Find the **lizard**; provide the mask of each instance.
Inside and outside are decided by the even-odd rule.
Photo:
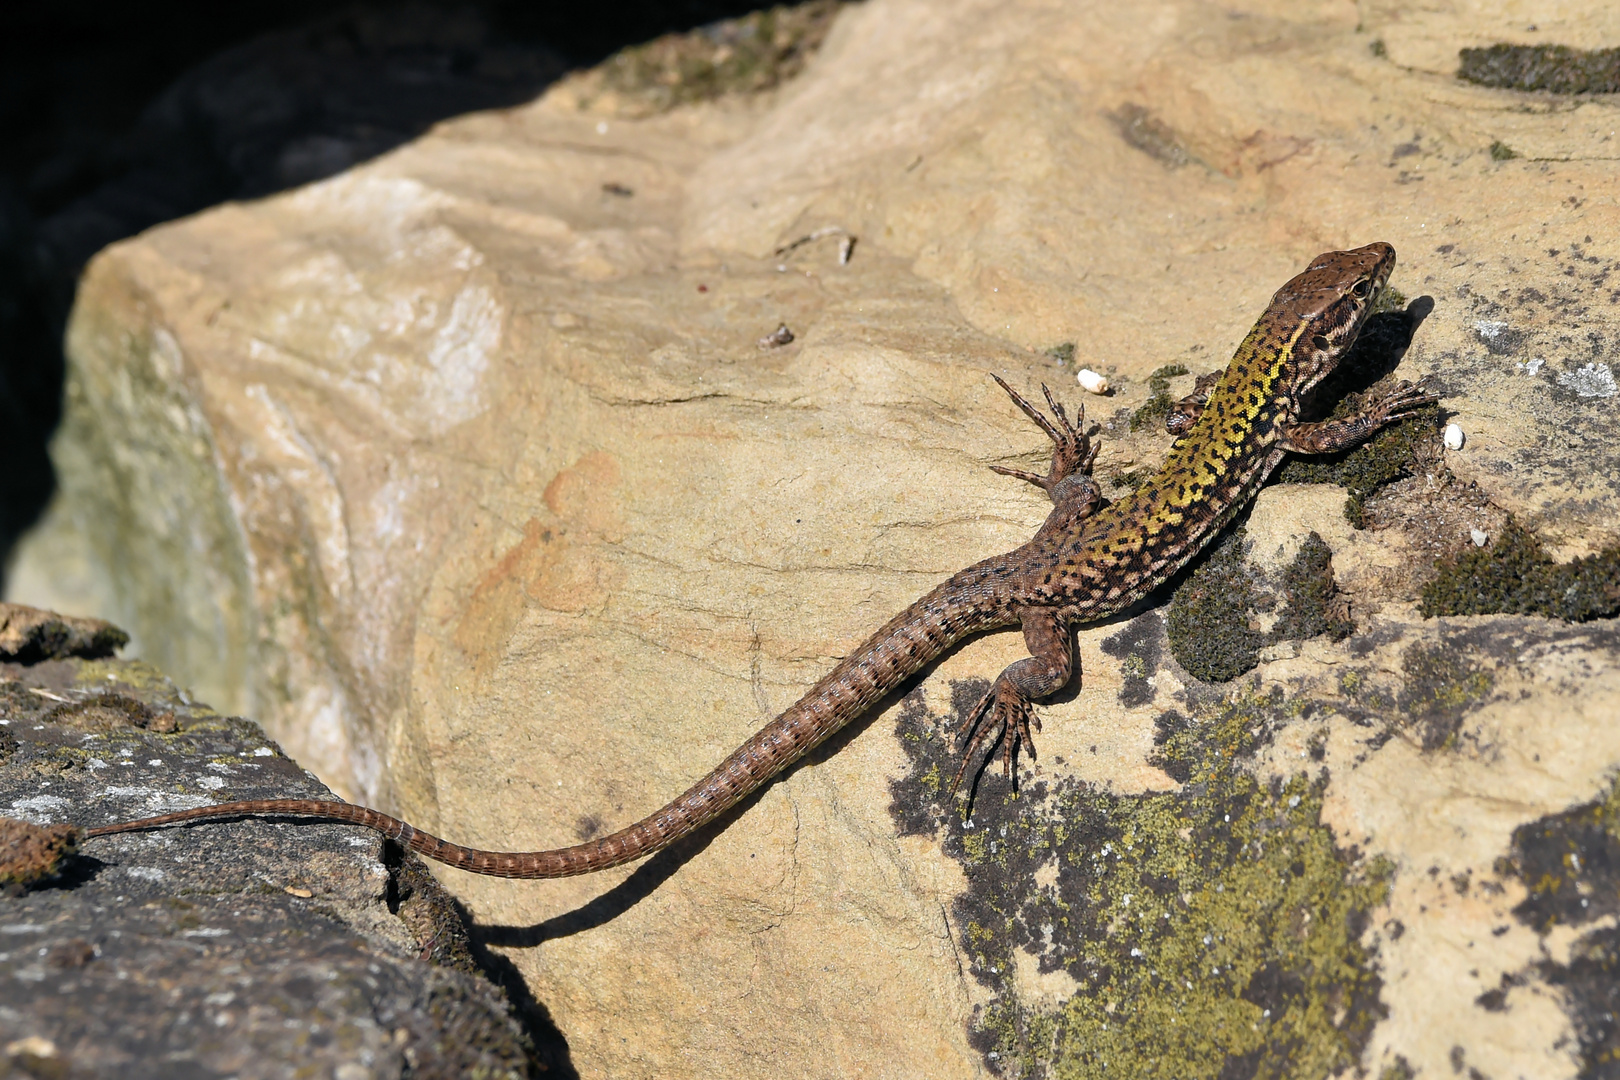
[[[959,571],[903,610],[843,659],[805,694],[682,794],[657,811],[611,834],[567,847],[533,852],[496,852],[454,845],[372,809],[339,801],[283,799],[230,802],[87,829],[85,839],[176,824],[266,816],[364,825],[429,858],[474,873],[513,878],[556,878],[591,873],[651,855],[713,820],[856,718],[962,639],[983,632],[1019,624],[1030,654],[1005,668],[958,729],[965,744],[956,781],[985,744],[987,765],[999,747],[1009,777],[1021,745],[1034,757],[1035,701],[1060,691],[1078,673],[1071,628],[1127,611],[1184,568],[1241,512],[1288,453],[1321,454],[1347,449],[1438,400],[1421,385],[1403,382],[1353,416],[1327,421],[1303,421],[1314,388],[1339,365],[1357,338],[1396,262],[1393,246],[1381,242],[1321,255],[1278,290],[1223,372],[1178,406],[1169,426],[1177,437],[1159,470],[1129,494],[1107,504],[1090,472],[1099,448],[1086,433],[1082,406],[1073,420],[1043,385],[1050,418],[998,376],[991,376],[1054,444],[1046,475],[995,465],[992,470],[1042,487],[1054,506],[1030,542]]]

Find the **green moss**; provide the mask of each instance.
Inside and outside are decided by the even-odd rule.
[[[1303,640],[1325,635],[1336,641],[1349,636],[1354,627],[1343,604],[1338,601],[1331,561],[1331,549],[1314,530],[1304,540],[1296,557],[1283,572],[1282,589],[1287,604],[1270,634],[1272,640]]]
[[[1130,422],[1130,430],[1134,432],[1151,425],[1167,416],[1174,403],[1169,392],[1169,379],[1188,374],[1190,370],[1180,363],[1160,367],[1150,374],[1148,383],[1150,391],[1150,398],[1133,413]]]
[[[1243,560],[1243,530],[1238,530],[1220,542],[1174,593],[1167,614],[1167,638],[1172,655],[1191,674],[1206,682],[1225,682],[1253,668],[1258,662],[1258,650],[1266,643],[1263,635],[1249,626],[1249,613],[1259,600],[1255,578]]]
[[[663,111],[685,103],[716,99],[727,94],[754,93],[772,88],[797,74],[819,47],[841,5],[835,0],[814,0],[800,5],[775,7],[678,34],[671,34],[617,53],[600,67],[604,85],[648,111]]]
[[[1277,481],[1284,483],[1327,483],[1345,487],[1350,495],[1345,517],[1355,525],[1361,526],[1365,498],[1380,488],[1410,473],[1420,447],[1433,446],[1443,425],[1443,413],[1437,404],[1385,429],[1361,446],[1335,454],[1289,458],[1276,474]],[[1334,411],[1333,418],[1352,415],[1364,406],[1361,399],[1353,397],[1342,402]]]
[[[1285,640],[1304,640],[1325,634],[1340,641],[1354,629],[1347,612],[1337,601],[1329,548],[1317,533],[1311,532],[1302,543],[1299,553],[1283,571],[1275,598],[1243,560],[1244,531],[1238,530],[1223,540],[1174,592],[1167,613],[1167,638],[1172,653],[1184,669],[1205,682],[1225,682],[1257,666],[1260,648]],[[1273,601],[1281,603],[1279,616],[1268,634],[1250,627],[1250,612],[1271,606]]]
[[[1404,311],[1408,304],[1408,298],[1398,289],[1393,286],[1386,285],[1375,298],[1369,315],[1376,315]]]
[[[1519,45],[1497,44],[1482,48],[1465,48],[1460,51],[1459,78],[1487,87],[1568,94],[1620,92],[1620,48],[1585,50],[1559,45]]]
[[[1499,162],[1519,158],[1519,154],[1501,140],[1493,141],[1489,149],[1489,153],[1492,159]]]
[[[1577,622],[1620,613],[1620,548],[1610,548],[1598,554],[1558,564],[1534,535],[1511,519],[1504,528],[1485,548],[1471,548],[1442,564],[1435,578],[1422,588],[1420,607],[1423,616],[1509,613],[1542,615]]]
[[[1044,349],[1045,355],[1061,366],[1070,364],[1074,359],[1077,347],[1075,342],[1069,341]]]
[[[998,778],[981,793],[971,825],[940,811],[945,851],[963,863],[970,886],[955,912],[965,963],[994,996],[977,1016],[972,1039],[1001,1075],[1028,1077],[1323,1077],[1354,1066],[1381,1011],[1376,965],[1360,942],[1368,912],[1384,901],[1391,868],[1380,860],[1362,866],[1339,848],[1320,816],[1325,779],[1299,774],[1277,783],[1261,782],[1244,765],[1277,723],[1294,712],[1281,698],[1248,697],[1185,717],[1170,712],[1161,718],[1159,761],[1185,781],[1180,791],[1121,796],[1070,780],[1013,794]],[[1078,990],[1057,1008],[1040,1008],[1018,998],[1013,971],[1019,963],[1068,973]]]

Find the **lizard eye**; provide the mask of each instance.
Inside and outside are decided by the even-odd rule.
[[[1355,283],[1351,290],[1352,294],[1357,298],[1365,298],[1368,294],[1370,290],[1370,282],[1364,279]]]
[[[1328,338],[1322,335],[1317,335],[1312,338],[1312,344],[1319,350],[1325,352],[1331,348],[1331,343]]]

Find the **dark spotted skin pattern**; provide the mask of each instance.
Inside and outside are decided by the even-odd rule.
[[[1047,476],[996,467],[1046,489],[1055,506],[1034,538],[1019,548],[960,571],[893,618],[776,719],[755,734],[703,779],[663,808],[616,833],[570,847],[540,852],[493,852],[452,845],[373,809],[329,801],[275,800],[233,802],[86,830],[89,837],[174,824],[260,815],[358,824],[381,832],[427,857],[474,873],[517,878],[550,878],[590,873],[649,855],[714,819],[873,705],[965,636],[1014,624],[1022,625],[1030,656],[1004,670],[963,727],[968,738],[963,769],[983,744],[1000,745],[1009,772],[1020,744],[1032,750],[1033,701],[1060,690],[1074,675],[1071,627],[1120,612],[1148,595],[1196,556],[1245,506],[1287,452],[1322,453],[1347,448],[1435,399],[1406,383],[1360,416],[1330,423],[1300,423],[1301,401],[1347,353],[1395,263],[1393,247],[1377,242],[1359,249],[1324,254],[1280,289],[1155,475],[1132,494],[1104,508],[1090,472],[1096,446],[1048,393],[1051,420],[1000,381],[1017,405],[1054,440],[1054,455]]]

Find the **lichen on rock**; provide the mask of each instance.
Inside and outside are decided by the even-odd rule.
[[[1446,643],[1430,644],[1418,643],[1408,648],[1402,659],[1404,682],[1396,701],[1407,723],[1414,727],[1423,750],[1430,751],[1452,746],[1463,717],[1490,693],[1495,683],[1494,676],[1465,650]]]
[[[1068,778],[1028,785],[1019,792],[987,773],[965,821],[930,780],[949,764],[949,744],[914,693],[900,727],[912,770],[893,785],[894,813],[905,831],[942,834],[944,851],[964,867],[969,888],[956,902],[953,921],[967,966],[992,997],[976,1014],[973,1040],[999,1075],[1027,1077],[1094,1077],[1125,1075],[1315,1077],[1354,1065],[1380,1010],[1377,965],[1360,940],[1368,913],[1382,901],[1391,867],[1340,848],[1320,816],[1326,775],[1301,772],[1275,782],[1260,779],[1248,765],[1275,725],[1299,710],[1280,696],[1243,698],[1161,716],[1157,751],[1164,768],[1183,781],[1180,791],[1121,795]],[[1059,1002],[1025,1000],[1019,969],[1064,973],[1070,991]],[[978,688],[963,687],[958,706]]]
[[[1571,946],[1566,960],[1547,958],[1537,965],[1535,974],[1562,992],[1578,1043],[1582,1077],[1605,1077],[1620,1051],[1620,1013],[1616,1009],[1616,988],[1620,973],[1620,932],[1611,923],[1620,908],[1620,780],[1611,782],[1596,799],[1522,825],[1514,832],[1510,851],[1495,867],[1500,876],[1517,879],[1528,893],[1514,909],[1514,916],[1544,936],[1555,927],[1589,927]],[[1504,993],[1497,989],[1483,1005],[1502,1009]],[[1506,977],[1504,990],[1525,981],[1526,974]]]
[[[810,0],[806,3],[774,6],[684,32],[670,34],[621,50],[585,77],[588,87],[580,94],[583,102],[594,103],[607,98],[621,115],[641,117],[664,112],[683,104],[712,100],[730,94],[749,94],[771,89],[798,74],[820,46],[841,6],[839,0]]]

